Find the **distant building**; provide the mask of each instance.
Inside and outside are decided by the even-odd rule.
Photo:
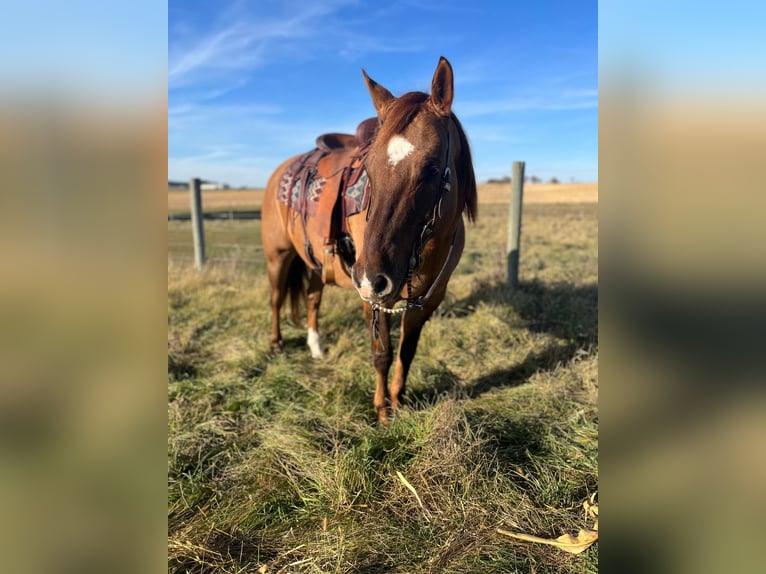
[[[169,179],[168,184],[169,189],[188,189],[189,184],[187,183],[189,182],[175,181],[170,181]]]
[[[211,181],[201,180],[201,190],[216,190],[229,189],[229,185],[224,183]]]

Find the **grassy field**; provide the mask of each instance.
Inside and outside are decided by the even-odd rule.
[[[476,226],[469,226],[466,248],[445,301],[424,330],[408,383],[409,406],[386,428],[378,427],[372,401],[374,374],[357,294],[328,287],[323,303],[321,325],[327,359],[313,362],[305,345],[305,328],[285,324],[286,351],[279,356],[269,353],[268,283],[259,249],[259,221],[205,222],[209,245],[229,244],[227,260],[214,262],[201,274],[189,269],[189,222],[169,222],[168,301],[168,472],[169,570],[175,572],[426,573],[597,572],[598,545],[573,556],[552,547],[509,539],[495,532],[498,527],[551,538],[586,527],[581,503],[598,489],[597,202],[531,204],[525,205],[521,265],[522,288],[512,292],[504,286],[507,205],[488,203],[484,194]],[[414,488],[417,498],[398,476],[397,472]]]

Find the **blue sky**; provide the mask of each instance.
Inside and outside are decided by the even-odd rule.
[[[413,0],[395,0],[387,3],[340,0],[277,0],[205,2],[171,0],[168,7],[168,173],[170,180],[198,177],[240,185],[263,186],[273,169],[287,157],[311,149],[316,135],[329,131],[353,132],[358,121],[375,114],[360,69],[397,95],[413,90],[429,91],[432,75],[441,54],[449,59],[455,72],[454,110],[464,125],[473,151],[478,180],[509,175],[512,160],[527,161],[527,174],[547,179],[596,181],[598,172],[597,2],[541,1],[536,2]]]

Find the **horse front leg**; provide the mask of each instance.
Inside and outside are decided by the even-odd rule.
[[[400,340],[395,370],[390,389],[391,409],[395,413],[403,401],[408,373],[416,352],[421,332],[426,322],[444,297],[445,291],[434,295],[422,309],[412,309],[405,312],[402,318]]]
[[[307,339],[307,343],[313,359],[322,359],[324,355],[321,344],[321,339],[318,330],[318,325],[319,309],[321,302],[323,289],[324,285],[320,275],[316,273],[311,272],[307,292],[307,320],[308,326]]]
[[[374,397],[374,406],[378,414],[379,423],[384,424],[388,423],[387,387],[388,375],[393,359],[393,355],[390,342],[390,316],[385,313],[378,313],[376,326],[373,321],[373,312],[370,304],[365,301],[364,306],[365,318],[370,330],[373,363],[376,373],[376,389]]]

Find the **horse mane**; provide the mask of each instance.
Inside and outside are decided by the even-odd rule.
[[[458,156],[456,165],[459,188],[463,191],[465,204],[465,209],[468,220],[472,222],[476,220],[478,210],[477,203],[477,189],[471,154],[470,146],[461,124],[455,114],[451,112],[451,117],[456,126],[459,137],[460,147],[461,152]]]
[[[385,120],[380,127],[378,136],[385,140],[395,135],[402,133],[420,111],[430,96],[424,92],[414,91],[405,94],[391,102],[385,112]],[[463,191],[465,204],[464,208],[469,221],[475,221],[477,214],[477,190],[470,148],[466,135],[461,124],[455,114],[451,112],[451,118],[456,126],[459,137],[460,149],[456,167],[459,187]]]

